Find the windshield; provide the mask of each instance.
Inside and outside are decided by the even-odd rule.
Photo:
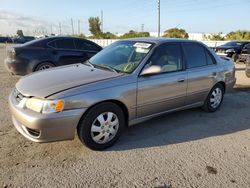
[[[105,48],[100,52],[96,55],[92,57],[89,61],[93,66],[112,69],[118,72],[131,73],[133,72],[143,59],[148,53],[152,47],[153,45],[150,43],[143,42],[127,41],[118,41]]]
[[[240,42],[228,42],[223,45],[224,46],[241,46],[243,44]]]

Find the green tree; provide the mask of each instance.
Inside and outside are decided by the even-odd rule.
[[[110,32],[105,32],[107,33],[102,33],[102,36],[101,37],[105,39],[115,39],[118,37],[116,35]]]
[[[24,35],[22,30],[17,30],[17,33],[16,33],[19,37],[23,37]]]
[[[101,23],[99,17],[91,17],[88,19],[89,23],[89,30],[95,39],[96,38],[101,38],[102,34],[100,26],[101,26]]]
[[[237,31],[231,32],[226,35],[226,39],[229,40],[250,40],[250,31],[243,31],[239,30]]]
[[[187,38],[189,37],[187,32],[183,29],[173,28],[166,30],[164,33],[163,37],[172,38]]]
[[[127,33],[126,33],[120,37],[122,39],[127,38],[131,38],[146,37],[150,37],[150,33],[148,32],[138,32],[131,30]]]
[[[70,36],[86,39],[85,38],[87,37],[85,35],[81,33],[82,34],[76,34]]]
[[[222,36],[222,32],[218,32],[220,33],[213,34],[207,37],[208,40],[217,41],[221,41],[225,40],[225,37]]]

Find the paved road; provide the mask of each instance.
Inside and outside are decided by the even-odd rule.
[[[82,145],[78,140],[41,144],[34,143],[26,139],[17,132],[12,125],[7,105],[7,98],[11,89],[19,78],[8,75],[3,67],[4,49],[0,49],[0,174],[0,187],[169,187],[213,187],[231,187],[250,188],[250,92],[247,88],[243,72],[236,73],[244,80],[243,88],[226,95],[221,109],[215,113],[206,113],[198,109],[188,110],[156,118],[128,129],[114,147],[102,152],[91,151]]]

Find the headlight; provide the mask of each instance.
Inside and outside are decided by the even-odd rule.
[[[235,52],[234,49],[230,49],[226,50],[226,53],[234,53]]]
[[[48,114],[49,113],[61,112],[64,108],[64,100],[44,100],[35,98],[31,98],[27,100],[25,105],[26,107],[27,108],[36,112]]]

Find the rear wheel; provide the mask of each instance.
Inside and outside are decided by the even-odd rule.
[[[88,147],[94,150],[102,150],[111,146],[117,141],[121,134],[125,126],[125,119],[124,114],[121,108],[117,105],[113,103],[109,102],[105,102],[95,106],[88,111],[80,122],[77,130],[78,136],[82,143]]]
[[[35,68],[35,71],[41,71],[47,69],[51,69],[49,68],[55,67],[55,65],[49,62],[45,62],[40,64]]]
[[[223,88],[222,84],[219,83],[215,85],[211,90],[206,99],[202,108],[206,111],[209,112],[213,112],[217,111],[220,107],[223,100],[224,94],[225,90],[224,92],[224,86]]]

